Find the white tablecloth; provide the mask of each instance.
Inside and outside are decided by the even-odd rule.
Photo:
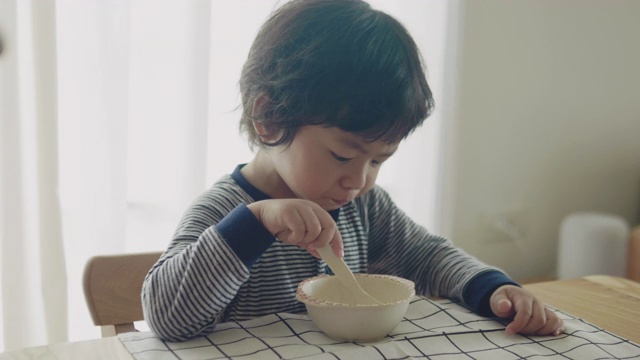
[[[405,318],[397,328],[383,340],[373,343],[358,343],[339,341],[326,337],[311,321],[307,316],[281,313],[246,321],[220,324],[212,335],[180,343],[162,341],[151,332],[131,333],[119,335],[124,346],[136,360],[177,359],[181,360],[222,359],[291,359],[295,358],[314,359],[523,359],[640,359],[640,345],[636,344],[562,312],[556,312],[565,320],[566,332],[558,337],[547,336],[543,337],[504,334],[504,324],[495,320],[481,317],[450,301],[432,301],[416,296],[410,305]]]

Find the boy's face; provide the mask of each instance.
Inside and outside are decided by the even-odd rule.
[[[274,168],[282,181],[280,185],[289,189],[279,189],[279,193],[288,190],[297,197],[315,202],[327,211],[339,208],[355,198],[365,193],[373,187],[381,165],[386,160],[395,152],[398,147],[399,143],[390,144],[381,140],[371,142],[367,142],[357,135],[334,127],[330,128],[319,126],[305,126],[300,128],[289,146],[281,145],[272,150],[270,156]]]

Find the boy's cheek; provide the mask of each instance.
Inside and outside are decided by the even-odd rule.
[[[357,196],[355,197],[359,197],[365,194],[372,189],[375,184],[376,183],[371,183],[370,185],[361,190]]]

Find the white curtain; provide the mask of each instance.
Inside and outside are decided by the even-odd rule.
[[[270,12],[283,1],[247,0],[239,1],[171,0],[0,0],[0,35],[6,44],[0,58],[0,197],[1,302],[0,351],[60,341],[73,341],[99,337],[101,332],[91,324],[81,287],[82,270],[89,257],[99,254],[162,250],[167,246],[177,222],[189,203],[216,179],[252,157],[245,140],[238,134],[239,74],[253,37]],[[435,232],[439,231],[438,201],[441,118],[440,108],[400,149],[382,171],[379,181],[408,213]],[[407,26],[419,44],[429,68],[429,80],[439,105],[442,101],[446,2],[435,0],[373,0],[372,5],[397,17]]]
[[[0,345],[9,348],[22,347],[44,342],[65,341],[67,318],[65,255],[63,251],[58,193],[56,36],[55,5],[53,1],[33,1],[3,0],[0,4],[0,33],[3,43],[3,52],[0,57],[0,156],[2,160],[0,170],[0,266],[2,270],[0,295],[2,323]]]

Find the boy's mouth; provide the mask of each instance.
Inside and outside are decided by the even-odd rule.
[[[345,205],[351,201],[349,200],[344,200],[334,199],[330,199],[331,202],[335,205],[339,207],[341,207]]]

